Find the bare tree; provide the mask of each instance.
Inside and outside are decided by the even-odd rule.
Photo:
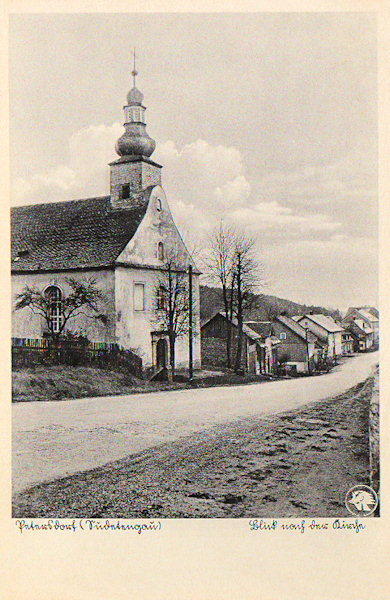
[[[258,252],[256,239],[252,236],[244,232],[236,232],[234,239],[233,264],[233,273],[235,288],[235,305],[234,307],[237,320],[238,335],[235,364],[235,368],[236,372],[241,369],[241,365],[243,341],[243,325],[245,312],[253,307],[253,304],[256,299],[255,293],[262,283],[262,273],[263,269],[258,258]]]
[[[40,290],[34,287],[27,286],[17,295],[15,306],[15,310],[20,310],[28,307],[33,313],[42,317],[47,326],[49,336],[54,340],[58,340],[64,331],[69,321],[80,315],[93,319],[97,319],[106,325],[108,321],[107,316],[101,313],[99,309],[99,303],[103,298],[103,294],[96,286],[96,280],[92,278],[84,280],[79,280],[72,278],[64,278],[70,289],[70,293],[66,296],[58,295],[59,290],[54,286],[45,291]],[[57,291],[57,295],[53,295],[53,291]]]
[[[205,262],[205,268],[209,281],[221,286],[227,327],[226,344],[227,366],[232,367],[232,318],[237,317],[238,333],[238,340],[235,361],[235,371],[240,370],[243,341],[243,325],[245,312],[253,308],[257,299],[255,292],[262,284],[262,267],[258,259],[256,239],[232,225],[220,222],[219,226],[213,231],[209,239],[209,248]]]
[[[214,229],[208,239],[208,249],[207,254],[204,260],[206,275],[211,284],[216,284],[222,288],[222,294],[227,327],[226,344],[226,349],[227,367],[231,368],[232,325],[234,298],[235,271],[234,270],[234,256],[235,240],[237,233],[234,227],[221,221],[216,229]]]
[[[166,256],[163,267],[159,273],[155,293],[155,303],[154,308],[155,316],[154,320],[161,332],[167,333],[169,347],[169,355],[170,375],[173,380],[175,373],[175,347],[177,339],[188,334],[189,324],[189,310],[190,312],[189,299],[188,274],[181,258],[177,256],[175,252],[171,252]]]

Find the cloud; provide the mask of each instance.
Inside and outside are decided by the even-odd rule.
[[[163,177],[165,186],[173,203],[180,201],[199,207],[217,212],[224,207],[246,202],[251,192],[251,187],[246,177],[242,156],[237,148],[219,145],[215,146],[204,140],[199,139],[194,142],[184,145],[182,149],[178,149],[175,143],[171,140],[158,145],[154,156],[156,161],[164,165]]]
[[[122,134],[123,128],[119,123],[115,123],[111,126],[99,125],[83,128],[70,137],[68,150],[69,160],[67,164],[62,164],[46,172],[38,173],[29,178],[18,178],[14,180],[12,187],[12,196],[13,204],[26,204],[67,200],[75,198],[101,196],[108,193],[109,172],[108,163],[116,157],[114,149],[116,139]]]
[[[342,223],[333,220],[325,214],[315,214],[301,215],[295,214],[292,208],[280,205],[277,201],[270,202],[261,202],[254,205],[233,210],[231,214],[232,219],[236,222],[255,232],[258,232],[264,239],[264,235],[275,242],[276,240],[309,239],[313,237],[324,236],[328,237],[335,232],[342,229]]]
[[[174,217],[181,228],[197,230],[197,235],[207,232],[217,222],[223,217],[229,217],[229,212],[237,206],[245,205],[249,200],[251,192],[251,186],[246,176],[243,160],[240,152],[237,148],[211,144],[205,140],[200,139],[185,145],[180,150],[174,141],[170,140],[158,145],[153,158],[164,165],[163,174],[163,182]]]
[[[244,203],[248,200],[251,191],[251,187],[249,183],[243,175],[239,175],[234,179],[228,181],[215,189],[214,193],[219,202],[220,203],[228,207],[233,207]]]

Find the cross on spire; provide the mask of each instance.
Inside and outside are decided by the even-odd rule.
[[[135,89],[136,85],[136,77],[138,74],[138,73],[136,69],[136,54],[135,49],[134,47],[133,54],[133,69],[131,73],[133,77],[133,86]]]

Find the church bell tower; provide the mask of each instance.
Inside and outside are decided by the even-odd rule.
[[[133,79],[133,88],[127,93],[127,103],[124,107],[124,121],[125,132],[117,141],[115,149],[120,158],[110,164],[110,192],[112,209],[126,209],[134,206],[142,199],[144,190],[148,187],[161,184],[161,166],[149,159],[155,148],[155,142],[148,134],[146,130],[145,114],[146,108],[143,104],[143,94],[136,88],[136,56],[134,50],[134,64],[132,73]]]

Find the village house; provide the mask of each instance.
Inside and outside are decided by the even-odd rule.
[[[313,334],[287,315],[282,314],[272,321],[273,330],[275,337],[279,340],[278,351],[278,360],[279,364],[284,364],[290,373],[310,373],[314,371],[319,361],[323,349],[323,345]]]
[[[364,352],[368,350],[373,347],[374,341],[374,333],[371,327],[368,326],[366,322],[361,319],[353,319],[348,323],[346,331],[349,332],[353,340],[353,350],[356,352]]]
[[[373,334],[372,338],[375,345],[379,343],[379,313],[376,308],[372,307],[350,307],[347,312],[341,323],[343,327],[348,327],[350,323],[354,320],[361,320],[366,324],[367,328],[371,329]]]
[[[306,314],[308,315],[293,317],[302,327],[307,328],[322,342],[326,344],[326,352],[327,358],[333,360],[342,355],[342,334],[344,329],[334,321],[331,317],[320,314]]]
[[[155,142],[146,131],[144,96],[136,87],[136,73],[134,65],[134,85],[128,94],[124,111],[125,131],[115,144],[119,158],[110,164],[110,194],[102,197],[33,205],[13,208],[11,217],[12,237],[12,292],[13,302],[27,285],[43,292],[50,298],[52,324],[56,329],[61,318],[60,304],[69,292],[68,277],[81,280],[92,276],[103,296],[101,310],[107,317],[107,323],[81,315],[69,322],[69,329],[93,342],[114,343],[125,349],[130,349],[142,358],[144,367],[156,368],[167,366],[169,359],[169,346],[166,332],[156,325],[156,298],[166,258],[173,253],[177,258],[177,268],[186,273],[191,264],[193,272],[193,355],[195,368],[200,368],[199,272],[174,223],[161,181],[161,166],[150,159],[155,147]],[[12,336],[18,338],[41,339],[47,331],[47,326],[42,318],[27,307],[12,313]],[[177,340],[175,351],[176,365],[185,368],[189,365],[188,339],[186,335]]]
[[[254,374],[271,374],[276,371],[277,359],[277,349],[278,341],[273,335],[272,322],[258,322],[251,321],[243,323],[243,341],[241,359],[242,368],[247,372]],[[226,344],[228,324],[224,313],[218,312],[201,325],[201,344],[202,366],[216,367],[221,368],[227,366],[227,353]],[[238,330],[238,322],[234,317],[231,321],[231,329],[232,339],[231,348],[232,364],[234,365],[237,350]]]
[[[344,355],[348,355],[354,352],[354,340],[351,332],[346,329],[342,332],[342,354]]]

